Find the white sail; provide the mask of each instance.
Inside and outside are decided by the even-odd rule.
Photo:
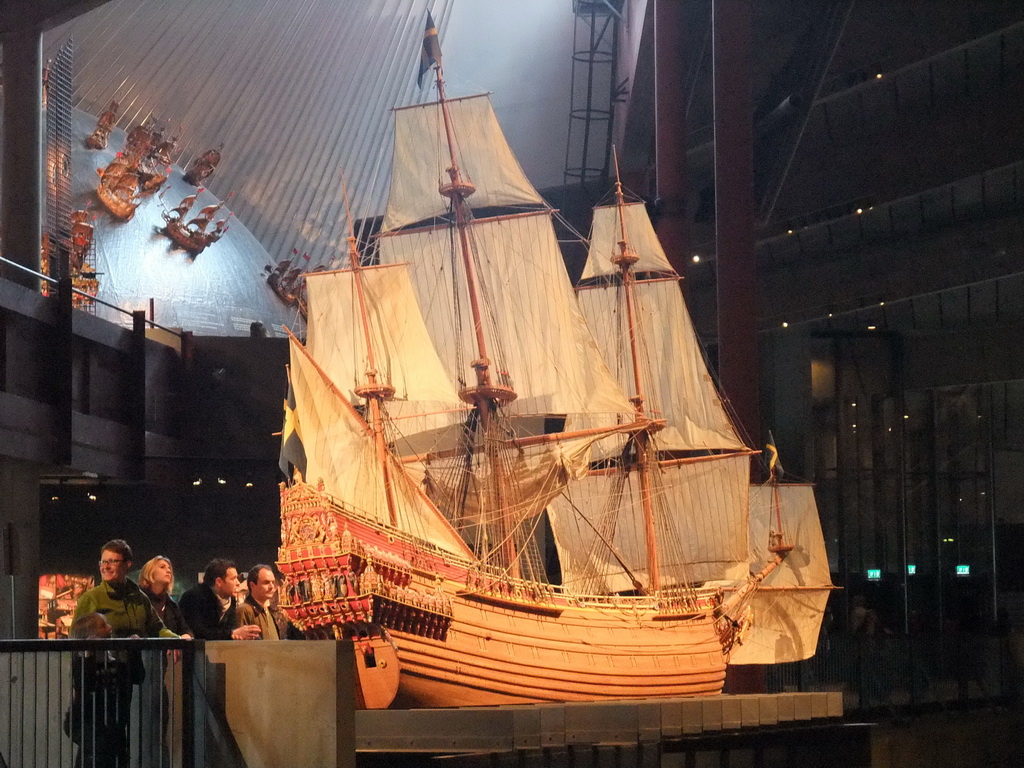
[[[622,229],[620,225],[619,205],[595,207],[594,211],[589,252],[581,279],[620,274],[620,268],[611,260],[620,253],[619,243],[622,239]],[[674,273],[651,223],[643,203],[625,203],[622,208],[627,240],[630,248],[640,259],[631,267],[635,273],[652,272],[665,272]]]
[[[696,583],[725,576],[738,580],[748,576],[747,539],[749,457],[745,454],[652,468],[653,503],[660,572],[662,585]],[[634,589],[633,581],[626,568],[646,587],[649,583],[648,560],[644,544],[644,527],[638,473],[622,473],[591,474],[551,502],[548,509],[561,564],[563,585],[577,591],[599,594]]]
[[[299,342],[292,338],[290,347],[291,377],[299,428],[307,460],[305,480],[314,485],[322,481],[327,492],[369,520],[386,524],[390,522],[385,485],[385,473],[368,427],[341,393],[330,386]],[[416,490],[402,472],[392,472],[397,504],[397,526],[402,530],[454,553],[465,555],[469,552],[463,542],[440,515]]]
[[[438,185],[451,182],[447,172],[451,164],[440,103],[430,103],[395,110],[395,143],[389,199],[381,230],[388,231],[444,214],[450,201],[438,193]],[[463,179],[474,184],[477,189],[467,202],[474,208],[494,206],[543,205],[543,200],[529,181],[508,145],[495,116],[488,95],[447,100],[456,139],[456,157]]]
[[[725,410],[706,365],[676,279],[640,281],[633,285],[634,313],[641,380],[647,414],[666,419],[666,428],[657,435],[659,447],[666,450],[740,449],[744,446]],[[635,389],[628,320],[624,290],[621,286],[605,285],[578,289],[579,305],[611,371],[625,391],[632,394]]]
[[[810,658],[815,652],[822,618],[832,586],[828,561],[812,485],[779,485],[778,490],[783,525],[787,541],[795,545],[780,566],[768,576],[751,600],[753,622],[741,645],[734,647],[730,659],[732,664],[765,664],[790,662]],[[770,531],[776,528],[776,514],[772,486],[751,486],[750,493],[750,561],[752,570],[759,569],[774,556],[768,549]]]
[[[405,264],[391,266],[364,268],[359,272],[371,345],[379,382],[395,387],[395,399],[423,403],[423,411],[462,407],[461,403],[437,356],[422,319]],[[345,392],[353,405],[363,405],[364,399],[355,393],[356,387],[365,386],[370,366],[354,271],[310,273],[306,278],[309,302],[306,349],[334,384]]]
[[[519,396],[507,409],[511,415],[581,413],[623,414],[629,422],[634,409],[607,369],[576,302],[561,257],[548,212],[477,220],[467,226],[481,304],[486,308],[482,321],[494,381],[512,385]],[[445,227],[401,232],[379,238],[381,263],[410,262],[410,271],[429,332],[446,370],[454,374],[456,387],[476,384],[475,373],[469,365],[479,356],[461,258],[453,255],[457,236]],[[453,296],[459,307],[458,316],[453,306]]]

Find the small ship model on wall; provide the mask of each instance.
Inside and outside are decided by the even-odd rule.
[[[97,150],[101,150],[106,148],[109,136],[116,122],[119,105],[117,101],[112,100],[107,109],[99,116],[96,128],[90,136],[86,138],[85,143],[88,148]]]
[[[193,206],[198,194],[203,191],[201,187],[197,193],[183,198],[179,205],[168,211],[161,213],[166,225],[161,231],[179,246],[195,256],[220,239],[228,231],[228,224],[231,214],[215,223],[213,231],[208,231],[209,226],[224,203],[220,202],[203,207],[196,216],[186,222],[185,218]]]

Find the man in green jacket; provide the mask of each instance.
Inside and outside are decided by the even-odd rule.
[[[150,637],[178,638],[176,634],[165,627],[149,600],[136,583],[126,577],[132,566],[132,550],[124,540],[116,539],[103,544],[99,566],[102,583],[86,592],[79,598],[73,618],[94,612],[102,614],[110,625],[113,638]]]
[[[113,539],[102,546],[99,567],[102,583],[83,593],[76,606],[73,627],[80,617],[95,613],[102,615],[110,626],[110,636],[117,638],[163,637],[174,638],[180,637],[165,627],[148,598],[127,575],[131,568],[133,555],[130,547],[123,539]],[[113,651],[104,655],[108,669],[119,671],[116,694],[119,704],[113,715],[113,721],[106,726],[104,748],[113,758],[112,765],[122,768],[128,768],[130,751],[129,729],[132,687],[141,684],[146,676],[141,654],[137,651]],[[161,719],[147,712],[146,722],[155,723],[155,743],[159,744]],[[79,764],[87,764],[89,757],[95,758],[83,743],[79,756]],[[153,682],[162,692],[162,678],[158,673]],[[149,701],[150,697],[142,696],[143,701]],[[182,635],[183,639],[192,639],[187,635]],[[156,669],[163,669],[157,661]]]

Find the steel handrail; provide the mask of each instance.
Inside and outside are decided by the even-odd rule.
[[[57,279],[31,269],[23,265],[1,256],[0,257],[0,262],[14,267],[32,276],[44,281],[55,285],[59,283]],[[72,292],[129,316],[132,316],[132,313],[114,304],[105,301],[72,286]],[[144,320],[149,326],[163,330],[180,338],[184,337],[182,332],[161,325],[150,319]]]

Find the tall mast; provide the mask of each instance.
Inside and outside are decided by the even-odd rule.
[[[392,480],[392,474],[384,429],[384,423],[381,402],[392,399],[395,392],[394,386],[381,381],[376,365],[362,281],[362,267],[356,243],[346,187],[342,179],[343,191],[347,220],[349,257],[352,268],[367,355],[366,383],[355,387],[355,393],[366,400],[369,414],[369,419],[379,460],[383,469],[386,501],[388,508],[390,522],[394,526],[398,525],[397,509]]]
[[[459,398],[478,409],[485,453],[494,482],[489,486],[492,508],[498,511],[496,528],[504,562],[508,565],[513,576],[519,575],[516,550],[509,527],[502,515],[508,506],[509,479],[499,453],[498,439],[492,439],[490,427],[496,408],[516,400],[517,394],[513,387],[493,381],[484,330],[476,275],[469,242],[468,228],[473,216],[466,199],[476,191],[473,183],[463,178],[456,159],[454,133],[445,93],[441,65],[436,63],[435,70],[438,93],[438,102],[441,107],[450,159],[450,166],[447,171],[451,181],[439,187],[439,192],[450,199],[455,215],[455,222],[470,303],[478,356],[471,364],[476,374],[476,386],[465,386],[459,392]]]
[[[613,156],[616,174],[616,202],[620,227],[619,253],[611,260],[619,267],[626,305],[634,388],[634,393],[630,400],[635,405],[637,421],[646,420],[638,345],[633,289],[635,278],[631,267],[639,261],[639,256],[629,247],[625,221],[625,206],[617,158],[613,147]],[[650,576],[650,591],[657,592],[660,588],[660,572],[652,500],[650,456],[651,444],[651,429],[644,429],[633,436],[637,459],[637,469],[640,486],[641,506],[644,525],[645,545]]]

